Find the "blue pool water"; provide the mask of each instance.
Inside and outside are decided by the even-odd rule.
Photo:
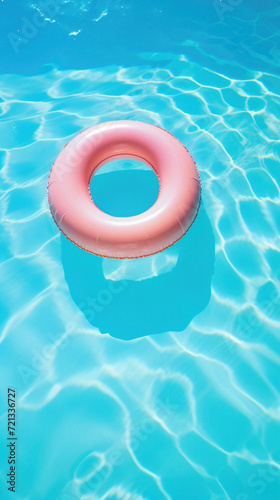
[[[280,11],[276,1],[236,0],[161,1],[103,0],[28,2],[14,9],[8,0],[2,0],[0,10],[2,42],[0,88],[0,191],[1,208],[0,255],[1,389],[0,500],[85,500],[278,500],[280,496],[280,357],[279,353],[280,297],[279,203]],[[123,119],[139,120],[163,127],[177,137],[190,151],[199,169],[202,182],[202,203],[196,221],[184,238],[166,251],[144,259],[117,261],[100,258],[82,251],[66,239],[54,224],[48,206],[46,188],[50,167],[65,144],[80,131],[100,122]],[[97,175],[91,192],[105,211],[128,215],[127,210],[142,211],[153,203],[159,185],[148,167],[127,161],[107,165]],[[17,435],[16,494],[8,492],[6,480],[8,470],[6,394],[8,386],[17,389]]]

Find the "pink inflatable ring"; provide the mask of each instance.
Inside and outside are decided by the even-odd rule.
[[[114,121],[100,124],[82,132],[66,145],[53,165],[48,184],[48,200],[53,217],[60,230],[74,243],[85,250],[100,256],[114,258],[137,258],[147,256],[161,251],[172,245],[184,235],[193,222],[197,214],[200,202],[201,187],[199,173],[191,156],[185,147],[173,136],[161,128],[145,123],[134,121]],[[114,217],[103,212],[93,203],[89,188],[91,177],[102,165],[116,158],[131,158],[140,160],[153,168],[158,177],[160,185],[159,195],[154,205],[142,214],[129,217]]]

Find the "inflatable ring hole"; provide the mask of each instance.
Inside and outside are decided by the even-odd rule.
[[[98,208],[107,214],[117,217],[129,217],[138,215],[146,211],[156,202],[159,192],[159,182],[157,176],[151,167],[137,160],[131,158],[127,159],[120,159],[109,161],[95,172],[91,179],[90,186],[90,192],[93,201]]]

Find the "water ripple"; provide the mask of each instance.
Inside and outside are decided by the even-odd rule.
[[[271,434],[279,432],[279,326],[280,321],[279,240],[279,78],[261,71],[243,70],[239,79],[188,61],[185,55],[168,55],[169,64],[159,67],[104,67],[96,70],[60,71],[56,69],[36,77],[5,76],[1,77],[1,185],[1,210],[2,226],[0,258],[1,262],[1,357],[13,361],[1,364],[1,378],[18,389],[21,442],[19,499],[55,498],[59,500],[87,498],[132,500],[233,499],[240,493],[257,499],[250,477],[264,467],[271,480],[265,482],[266,498],[274,500],[279,478],[279,460]],[[74,303],[61,256],[62,240],[49,214],[46,191],[49,170],[62,147],[81,130],[103,120],[134,119],[158,125],[170,131],[189,148],[200,170],[203,188],[203,201],[211,222],[216,244],[215,265],[209,302],[193,315],[189,326],[129,340],[111,337],[109,329],[102,335],[97,326],[86,320],[85,305]],[[94,260],[98,272],[106,274],[104,284],[136,283],[140,287],[175,272],[181,258],[178,246],[165,252],[160,259],[152,258],[141,271],[132,263],[111,263]],[[183,309],[187,307],[182,289],[180,298]],[[121,293],[111,298],[121,305]],[[200,294],[193,280],[193,294]]]

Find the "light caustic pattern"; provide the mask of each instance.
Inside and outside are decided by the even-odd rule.
[[[240,78],[234,80],[196,65],[178,56],[162,69],[113,67],[84,71],[54,71],[35,77],[5,76],[1,78],[1,270],[1,356],[10,362],[1,363],[1,378],[19,391],[18,500],[52,499],[193,500],[219,499],[248,500],[260,498],[274,500],[279,497],[279,396],[279,336],[280,316],[279,293],[279,104],[279,77],[239,68]],[[188,305],[181,291],[178,315],[155,335],[129,333],[128,339],[98,326],[98,315],[120,302],[132,283],[137,263],[123,262],[112,273],[100,258],[90,256],[99,272],[105,272],[95,301],[76,303],[68,279],[77,264],[74,260],[67,272],[60,255],[71,251],[51,219],[47,203],[46,188],[50,168],[62,147],[81,130],[103,121],[119,119],[141,120],[166,128],[188,147],[199,168],[203,189],[203,208],[210,220],[215,241],[215,259],[210,294],[203,307],[184,323],[179,321]],[[151,257],[143,280],[137,278],[138,287],[174,273],[179,264],[176,245],[162,254]],[[130,316],[124,305],[112,321],[115,327],[122,316]],[[165,291],[170,305],[174,301],[173,292],[183,284]],[[200,293],[194,280],[190,285],[194,296]],[[200,223],[198,218],[185,241]],[[139,323],[131,318],[131,329]],[[0,426],[6,428],[4,415]],[[152,314],[146,324],[153,324]]]

